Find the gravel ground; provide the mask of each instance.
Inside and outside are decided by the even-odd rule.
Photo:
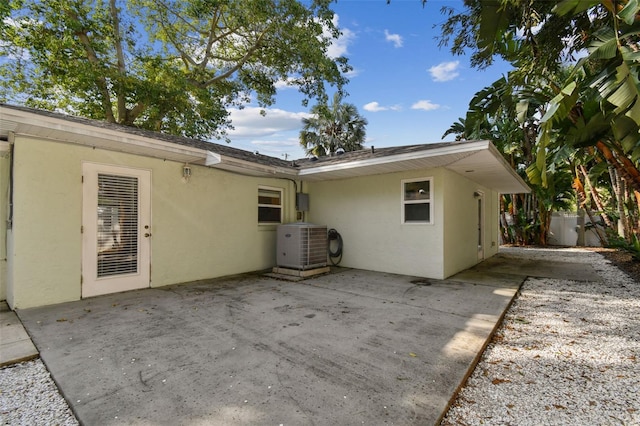
[[[0,369],[0,424],[5,425],[43,426],[58,425],[65,426],[78,425],[78,422],[58,390],[48,371],[40,359],[31,361],[7,367]]]
[[[527,280],[476,368],[443,421],[442,425],[640,425],[640,309],[640,285],[597,253],[575,249],[538,249],[504,248],[500,252],[514,256],[591,264],[606,279],[604,284],[533,278]],[[77,422],[40,359],[0,369],[0,425],[77,425]]]
[[[506,249],[502,252],[515,256],[591,264],[606,282],[600,283],[531,278],[526,280],[518,297],[508,311],[492,342],[442,423],[446,425],[640,425],[640,285],[598,254],[574,249]]]

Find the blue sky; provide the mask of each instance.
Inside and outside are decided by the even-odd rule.
[[[349,76],[350,82],[346,88],[349,95],[344,101],[355,105],[361,115],[368,119],[366,148],[440,142],[442,134],[460,117],[464,117],[470,100],[476,92],[489,85],[510,69],[507,64],[499,63],[486,70],[471,69],[468,56],[454,56],[445,48],[439,48],[436,38],[441,32],[437,26],[446,19],[440,12],[442,6],[450,6],[462,10],[462,0],[429,0],[423,8],[419,0],[392,0],[388,6],[385,0],[338,0],[333,6],[338,24],[344,35],[331,46],[331,54],[347,56],[354,70]],[[301,158],[305,156],[298,140],[302,117],[306,116],[313,102],[306,108],[301,105],[301,98],[295,88],[281,88],[278,93],[276,103],[266,110],[266,116],[260,116],[260,107],[249,105],[243,110],[231,110],[231,117],[236,130],[230,132],[231,146],[281,158]]]

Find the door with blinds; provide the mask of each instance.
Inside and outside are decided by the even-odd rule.
[[[82,236],[83,243],[82,266],[82,297],[87,297],[149,287],[150,283],[150,251],[151,229],[150,199],[151,171],[90,163],[83,163],[83,213]]]

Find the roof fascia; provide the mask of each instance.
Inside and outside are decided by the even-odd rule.
[[[288,169],[282,167],[265,165],[244,160],[211,152],[207,152],[206,166],[242,173],[243,171],[249,174],[257,176],[274,177],[280,177],[295,178],[298,174],[298,170]]]
[[[148,137],[76,122],[22,110],[1,107],[3,121],[12,121],[32,127],[46,129],[51,129],[88,137],[87,143],[82,143],[78,141],[57,141],[113,150],[113,146],[96,143],[96,139],[100,139],[119,142],[125,146],[130,146],[150,151],[148,156],[164,158],[163,153],[171,153],[191,156],[197,158],[196,163],[203,164],[208,167],[212,167],[240,173],[246,172],[252,175],[274,176],[276,175],[297,176],[297,170],[287,170],[281,167],[263,165],[216,153],[198,148],[180,145]],[[20,134],[42,138],[51,139],[42,135],[19,132]],[[126,147],[119,150],[126,152]],[[138,151],[133,153],[140,155]]]
[[[91,138],[85,143],[74,141],[61,141],[64,142],[100,148],[109,149],[109,146],[104,146],[96,143],[92,138],[104,139],[136,147],[155,151],[159,154],[164,152],[189,155],[206,159],[206,151],[198,148],[178,145],[143,136],[76,122],[20,110],[9,109],[2,112],[4,121],[8,121],[12,119],[22,124],[38,128],[51,129]],[[35,132],[31,134],[27,132],[20,131],[16,132],[23,135],[51,139]],[[163,158],[161,154],[156,157]]]
[[[325,165],[311,166],[308,168],[302,169],[297,173],[300,177],[329,172],[362,167],[382,165],[401,161],[405,161],[433,157],[450,154],[467,153],[471,154],[474,152],[484,149],[492,145],[489,141],[483,140],[468,143],[442,147],[433,149],[427,149],[423,151],[398,154],[379,157],[370,159],[350,161],[342,163]]]
[[[477,141],[436,148],[360,160],[348,161],[335,164],[313,165],[301,170],[262,164],[224,155],[203,149],[181,145],[144,136],[51,116],[13,108],[0,106],[1,117],[4,122],[13,122],[38,129],[55,130],[87,137],[87,142],[72,140],[62,141],[40,134],[28,134],[17,129],[19,134],[44,138],[61,142],[71,143],[111,150],[115,150],[112,142],[119,142],[119,151],[128,152],[127,147],[133,147],[129,151],[135,154],[165,159],[170,154],[195,158],[191,163],[248,175],[270,177],[299,178],[332,172],[440,156],[442,155],[466,153],[471,154],[487,149],[518,182],[527,193],[531,191],[519,175],[515,172],[491,142],[487,140]],[[95,143],[101,139],[112,143]],[[0,146],[0,151],[8,144],[3,142]]]

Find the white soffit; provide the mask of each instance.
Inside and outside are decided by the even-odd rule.
[[[530,189],[522,179],[503,158],[496,148],[491,145],[488,149],[477,152],[465,158],[459,160],[445,167],[481,185],[503,194],[520,193],[529,193]]]
[[[460,145],[455,145],[399,154],[321,165],[313,166],[300,170],[299,175],[303,180],[314,181],[337,179],[378,174],[382,174],[424,168],[442,167],[473,154],[478,149],[486,148],[488,142],[483,141]]]
[[[444,167],[470,179],[481,185],[503,193],[517,193],[530,192],[528,186],[506,162],[490,141],[478,141],[413,152],[332,164],[313,166],[300,170],[299,178],[308,181],[317,181],[341,179],[354,177],[440,167]]]

